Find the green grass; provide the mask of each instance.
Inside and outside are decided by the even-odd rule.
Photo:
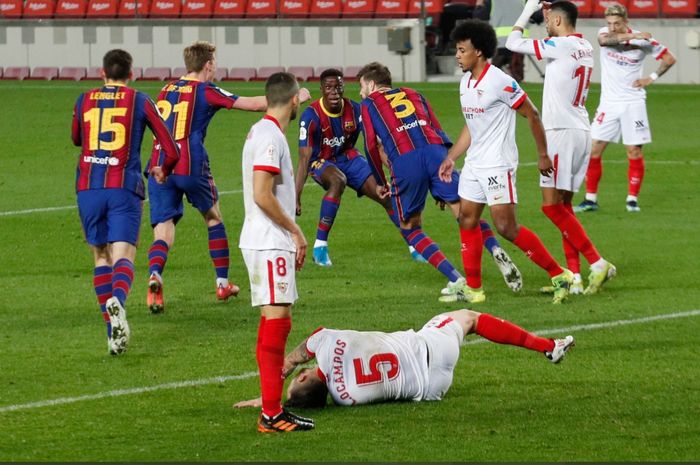
[[[541,356],[518,348],[484,344],[464,346],[452,388],[442,402],[389,404],[306,412],[318,421],[315,432],[266,437],[255,432],[256,410],[231,410],[231,403],[258,395],[254,350],[258,313],[250,305],[246,271],[236,245],[243,218],[239,154],[248,128],[259,115],[222,111],[211,124],[207,141],[232,250],[231,278],[244,285],[240,298],[225,304],[216,303],[205,229],[195,210],[187,209],[165,272],[167,313],[154,317],[145,309],[146,252],[152,236],[145,218],[128,309],[133,335],[128,353],[115,359],[106,354],[105,333],[92,288],[92,259],[83,239],[75,208],[0,216],[0,461],[697,461],[700,457],[699,316],[574,332],[578,345],[562,364],[554,367]],[[574,298],[559,308],[537,292],[547,277],[510,244],[504,244],[522,270],[526,286],[520,295],[511,294],[486,255],[484,269],[488,301],[480,308],[536,331],[700,309],[700,285],[695,275],[700,248],[693,239],[700,227],[697,197],[700,91],[699,87],[653,85],[648,94],[654,142],[646,148],[647,170],[638,215],[625,212],[626,168],[624,149],[616,144],[606,151],[599,212],[580,217],[599,250],[618,266],[619,275],[600,295]],[[331,236],[332,269],[321,269],[309,263],[298,277],[299,297],[289,344],[295,344],[318,326],[388,331],[419,327],[434,314],[454,307],[438,305],[435,295],[446,280],[428,266],[411,263],[405,246],[379,206],[347,192]],[[77,150],[70,143],[71,110],[76,96],[91,84],[0,82],[4,110],[0,115],[0,212],[75,205],[74,176]],[[540,211],[534,144],[522,119],[517,126],[522,165],[518,174],[519,220],[538,233],[558,259],[564,260],[558,232]],[[185,381],[244,374],[240,379],[4,412],[7,406]],[[454,84],[420,84],[448,133],[455,138],[463,123]],[[456,265],[461,265],[455,221],[428,202],[424,227]],[[304,214],[298,221],[312,242],[322,190],[310,184],[304,191]],[[245,96],[261,93],[261,84],[225,85]],[[542,85],[524,86],[539,107]],[[136,83],[136,87],[155,95],[157,84]],[[596,86],[588,99],[592,113],[600,95]],[[349,84],[346,96],[357,97],[357,87]],[[296,130],[288,134],[294,154]]]

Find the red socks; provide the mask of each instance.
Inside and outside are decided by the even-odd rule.
[[[554,347],[554,341],[550,339],[539,337],[510,322],[495,317],[486,313],[482,313],[478,318],[475,332],[481,336],[495,343],[513,345],[523,347],[535,351],[541,352],[552,351]]]
[[[644,175],[644,170],[645,170],[643,157],[636,159],[629,159],[628,176],[628,195],[632,196],[637,197],[640,191]]]
[[[266,318],[263,316],[261,316],[258,330],[256,348],[256,360],[259,367],[261,363],[261,352],[264,329]]]
[[[282,375],[287,337],[291,329],[291,317],[274,319],[261,319],[261,337],[256,352],[259,358],[259,366],[263,413],[269,417],[274,417],[282,411],[281,400],[284,381]]]
[[[580,265],[579,252],[577,248],[566,238],[562,236],[563,247],[567,264],[567,268],[574,273],[579,274],[580,272]],[[571,215],[575,215],[571,203],[562,205]]]
[[[481,266],[482,258],[482,234],[480,226],[468,230],[460,228],[461,246],[461,252],[462,260],[465,272],[467,285],[473,289],[481,288],[482,284]]]
[[[594,263],[601,258],[598,252],[588,237],[582,226],[574,214],[570,212],[563,204],[557,204],[555,205],[546,205],[542,206],[542,210],[547,217],[554,223],[561,232],[563,237],[582,253],[589,263]]]
[[[545,247],[538,236],[524,226],[520,225],[518,234],[513,242],[518,247],[527,255],[529,259],[542,268],[546,270],[550,277],[556,276],[564,272],[564,271],[558,264]]]
[[[591,156],[587,170],[586,177],[586,193],[597,193],[600,180],[602,176],[602,158],[592,158]]]

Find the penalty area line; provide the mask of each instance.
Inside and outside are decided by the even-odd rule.
[[[258,372],[247,372],[242,374],[168,383],[158,385],[125,389],[111,390],[95,394],[72,397],[67,397],[21,404],[17,404],[0,407],[0,413],[69,404],[85,401],[139,394],[148,392],[208,385],[252,378],[258,376]],[[642,324],[656,321],[691,317],[700,315],[700,309],[688,311],[654,315],[632,319],[624,319],[597,323],[577,325],[567,327],[546,329],[533,332],[538,335],[565,334],[569,332],[582,331],[611,328],[636,324]],[[488,342],[485,338],[467,341],[464,345],[470,345]]]

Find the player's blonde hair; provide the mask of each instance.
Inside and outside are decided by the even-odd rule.
[[[214,54],[216,50],[216,46],[213,44],[206,41],[198,41],[185,48],[183,53],[185,65],[188,73],[202,71],[207,62],[214,59]]]
[[[626,20],[627,20],[627,12],[626,8],[622,5],[618,4],[615,4],[605,9],[604,17],[613,16],[619,16]]]

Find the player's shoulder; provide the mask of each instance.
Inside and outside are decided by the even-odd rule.
[[[307,121],[319,118],[318,117],[319,105],[320,100],[316,100],[307,106],[304,110],[301,115],[300,120]]]

